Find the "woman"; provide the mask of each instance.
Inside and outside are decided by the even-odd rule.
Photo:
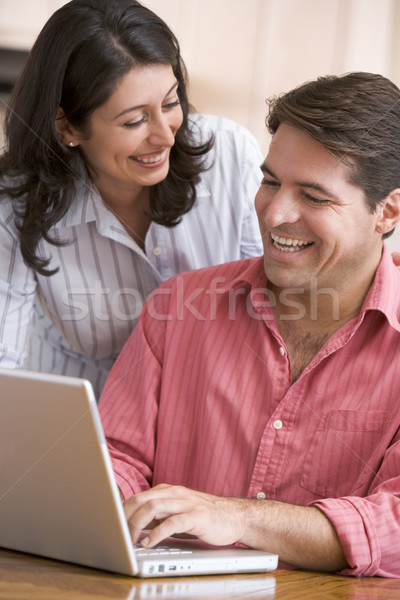
[[[74,0],[55,12],[41,31],[14,90],[6,118],[6,151],[0,160],[0,243],[3,266],[0,275],[0,365],[85,377],[91,381],[98,396],[111,367],[134,325],[147,296],[166,278],[183,271],[262,253],[253,201],[259,182],[260,152],[254,139],[246,130],[227,120],[190,113],[184,69],[177,40],[163,20],[134,0]]]

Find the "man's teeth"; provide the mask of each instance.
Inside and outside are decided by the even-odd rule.
[[[290,238],[280,237],[276,235],[271,233],[272,240],[275,247],[284,252],[294,252],[299,251],[312,244],[313,243],[302,240]]]
[[[145,164],[153,164],[159,162],[160,162],[165,158],[166,154],[166,150],[160,154],[150,157],[145,158],[137,157],[138,156],[133,157],[136,161]]]

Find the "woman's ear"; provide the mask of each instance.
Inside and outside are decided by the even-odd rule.
[[[400,220],[400,188],[396,188],[386,197],[384,201],[379,207],[379,215],[376,224],[376,231],[382,235],[388,233],[394,229]]]
[[[55,128],[58,135],[62,142],[69,147],[76,147],[79,143],[77,133],[73,127],[70,124],[63,110],[60,106],[57,111],[55,122]]]

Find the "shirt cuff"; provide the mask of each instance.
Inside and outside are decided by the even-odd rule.
[[[340,574],[358,576],[364,575],[371,576],[375,575],[380,562],[380,553],[379,546],[376,542],[377,538],[373,523],[366,515],[363,515],[363,511],[367,510],[365,506],[362,510],[363,504],[357,505],[362,498],[353,498],[349,497],[345,498],[319,500],[310,504],[321,510],[332,523],[336,531],[347,561],[348,567],[340,571]],[[368,521],[367,526],[365,521]]]
[[[115,477],[117,485],[123,496],[124,500],[128,499],[132,496],[145,490],[149,488],[149,486],[142,487],[138,484],[135,485],[132,481],[127,479],[125,476],[114,471]]]

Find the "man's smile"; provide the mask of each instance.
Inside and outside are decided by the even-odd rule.
[[[271,232],[271,239],[272,237],[274,247],[284,252],[297,252],[306,248],[313,244],[313,242],[292,238],[281,237]]]

